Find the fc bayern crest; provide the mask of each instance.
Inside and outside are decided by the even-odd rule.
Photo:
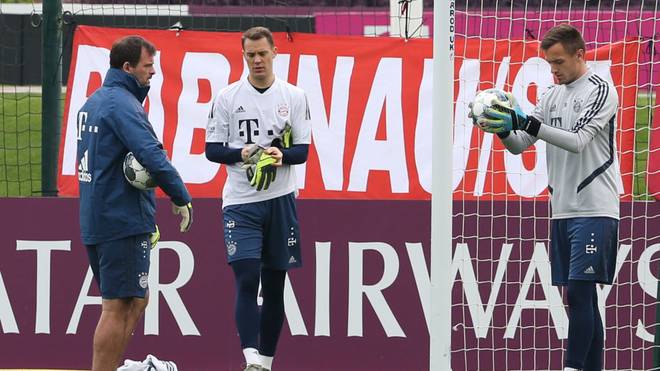
[[[278,114],[282,117],[287,117],[289,114],[289,108],[288,104],[284,103],[285,104],[279,104],[277,108],[277,110]]]
[[[573,109],[575,113],[579,113],[582,107],[582,99],[578,98],[574,100],[573,105]]]
[[[142,272],[139,276],[139,283],[140,287],[144,289],[148,287],[148,273],[144,272]]]
[[[237,247],[235,242],[233,241],[226,241],[227,252],[229,256],[233,256],[236,252]]]

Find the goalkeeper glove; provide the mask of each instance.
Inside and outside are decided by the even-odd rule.
[[[271,146],[276,147],[282,149],[286,149],[292,147],[292,130],[291,126],[288,121],[287,121],[283,130],[281,133],[281,138],[276,138],[272,141]]]
[[[468,118],[472,119],[472,120],[473,125],[479,126],[478,125],[477,117],[473,114],[473,109],[472,111],[473,106],[473,102],[470,102],[468,105]],[[477,94],[479,93],[478,91]]]
[[[287,121],[283,132],[281,142],[282,140],[282,148],[290,148],[292,145],[292,131],[291,126]]]
[[[160,234],[159,229],[157,225],[155,225],[156,230],[150,234],[149,239],[150,237],[150,242],[152,250],[156,246],[160,238]]]
[[[485,131],[492,133],[501,133],[508,132],[512,130],[520,130],[527,131],[530,121],[527,116],[522,110],[514,97],[510,92],[506,92],[509,103],[503,102],[496,100],[492,106],[484,110],[484,117],[479,120],[479,123],[483,126]],[[509,109],[508,105],[512,106]]]
[[[172,212],[176,215],[181,215],[180,230],[181,233],[187,232],[190,228],[193,221],[193,211],[191,202],[186,204],[187,205],[179,206],[175,204],[172,204]]]
[[[252,165],[256,164],[259,160],[260,157],[264,150],[263,148],[256,145],[253,145],[247,148],[247,155],[243,157],[244,161],[242,167],[243,168],[245,169]]]
[[[262,150],[258,161],[254,164],[250,164],[246,163],[244,166],[246,169],[246,174],[251,186],[256,187],[257,191],[263,190],[267,190],[270,184],[275,181],[276,171],[276,167],[272,166],[278,161],[273,157],[263,152]]]

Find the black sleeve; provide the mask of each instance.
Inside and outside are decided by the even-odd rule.
[[[286,149],[281,149],[283,156],[282,163],[291,165],[300,164],[306,162],[308,156],[308,152],[309,144],[298,144]]]
[[[233,149],[226,146],[226,143],[212,142],[206,142],[205,152],[206,158],[211,161],[223,164],[232,164],[243,161],[241,155],[241,149]]]

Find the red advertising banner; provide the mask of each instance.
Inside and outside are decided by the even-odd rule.
[[[360,37],[276,33],[275,40],[279,52],[273,68],[279,77],[303,88],[307,94],[313,119],[311,155],[307,163],[296,167],[301,197],[309,199],[430,199],[432,150],[431,137],[432,107],[432,42],[427,39],[370,38]],[[219,197],[226,175],[220,165],[207,161],[204,155],[204,129],[213,94],[245,74],[238,33],[121,29],[80,26],[76,32],[67,92],[58,184],[60,195],[77,196],[76,157],[76,113],[91,93],[100,86],[108,67],[109,50],[114,39],[131,34],[140,34],[157,45],[156,72],[145,107],[156,132],[194,197]],[[453,170],[455,198],[464,199],[490,195],[494,198],[545,196],[547,181],[543,142],[521,157],[508,154],[497,140],[474,129],[467,116],[469,103],[478,90],[496,86],[512,91],[526,111],[531,109],[539,92],[553,82],[549,66],[541,57],[537,41],[459,39],[455,66],[455,107],[453,127],[441,122],[454,137]],[[614,82],[620,97],[617,140],[624,179],[622,193],[630,194],[632,183],[632,163],[636,92],[638,41],[621,41],[586,54],[591,68],[604,78]]]

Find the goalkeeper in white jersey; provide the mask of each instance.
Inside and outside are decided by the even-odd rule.
[[[244,371],[270,371],[284,318],[284,303],[283,296],[285,277],[287,269],[301,266],[300,237],[295,205],[296,185],[294,169],[290,166],[306,162],[311,135],[310,113],[305,94],[302,90],[276,77],[273,72],[273,60],[277,53],[271,32],[265,27],[254,27],[244,33],[242,39],[243,54],[249,71],[247,77],[227,86],[217,94],[210,112],[206,133],[206,157],[211,161],[226,164],[227,178],[223,192],[223,219],[226,254],[235,276],[236,294],[235,318],[246,363]],[[256,302],[260,279],[262,286],[263,304],[260,312]]]
[[[485,116],[475,120],[475,124],[487,132],[496,133],[510,152],[518,155],[539,139],[548,143],[546,154],[552,213],[551,228],[551,260],[553,285],[568,285],[569,329],[567,347],[564,359],[565,370],[601,370],[604,344],[603,327],[597,300],[596,283],[611,284],[614,276],[618,238],[619,208],[618,186],[621,182],[615,138],[618,97],[614,86],[588,69],[585,60],[585,43],[578,30],[568,25],[560,25],[549,30],[542,39],[541,47],[557,84],[550,87],[541,97],[530,116],[524,113],[511,95],[507,93],[511,109],[504,103],[486,110]]]

